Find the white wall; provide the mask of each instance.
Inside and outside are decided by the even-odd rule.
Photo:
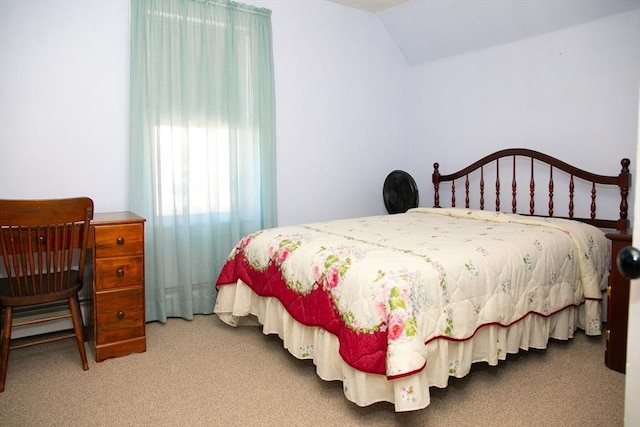
[[[257,1],[248,2],[272,9],[277,107],[278,214],[281,225],[342,217],[383,213],[382,184],[387,173],[408,163],[409,130],[406,126],[409,106],[409,68],[375,16],[325,1]],[[0,180],[0,197],[12,198],[58,197],[85,194],[94,198],[97,211],[128,210],[128,44],[129,0],[64,1],[60,0],[26,1],[2,0],[0,4]],[[61,160],[67,162],[62,168],[56,163]]]
[[[386,213],[382,198],[382,185],[387,174],[393,169],[406,167],[408,163],[409,67],[375,15],[322,0],[291,1],[254,0],[245,2],[272,9],[273,40],[276,83],[278,158],[278,212],[280,225],[319,220]]]
[[[115,211],[128,209],[128,2],[121,0],[97,1],[24,1],[2,0],[0,4],[0,198],[40,198],[88,195],[93,197],[97,211]]]
[[[635,160],[640,72],[640,11],[634,11],[502,46],[481,50],[412,68],[411,170],[423,191],[422,204],[426,206],[433,204],[432,190],[429,186],[432,162],[439,161],[442,173],[450,173],[470,164],[473,160],[502,148],[521,147],[536,149],[577,165],[583,169],[609,175],[618,174],[623,156]],[[632,171],[640,170],[632,162]]]

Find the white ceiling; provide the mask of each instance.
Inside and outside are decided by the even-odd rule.
[[[500,45],[599,19],[612,15],[640,9],[640,0],[328,0],[376,14],[410,65],[428,62],[478,49]]]

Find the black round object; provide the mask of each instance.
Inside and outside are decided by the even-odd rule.
[[[406,212],[408,209],[417,207],[419,202],[418,188],[413,178],[406,172],[399,170],[394,170],[385,179],[383,187],[383,197],[386,209],[391,214]]]
[[[618,268],[625,278],[630,279],[636,279],[640,278],[640,250],[634,247],[628,246],[620,250],[617,257],[617,264]]]

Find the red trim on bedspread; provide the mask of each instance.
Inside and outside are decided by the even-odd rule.
[[[344,361],[352,367],[363,372],[386,375],[387,334],[383,332],[371,333],[360,333],[347,327],[332,303],[326,291],[319,287],[313,290],[310,294],[302,295],[291,290],[286,284],[279,270],[276,265],[270,264],[265,271],[253,270],[241,252],[224,265],[217,281],[216,286],[235,284],[239,278],[261,297],[275,297],[283,304],[289,314],[297,321],[303,325],[322,328],[336,336],[340,343],[339,352]]]
[[[569,304],[557,310],[547,314],[540,313],[535,311],[530,311],[525,314],[511,323],[505,324],[498,322],[492,322],[484,323],[477,327],[471,335],[464,338],[455,338],[444,335],[435,336],[427,340],[424,345],[426,345],[435,340],[442,339],[453,342],[462,342],[470,340],[482,329],[489,326],[497,326],[505,328],[511,327],[531,315],[535,315],[543,318],[547,318],[552,316],[565,310],[570,307],[579,307],[575,304]]]

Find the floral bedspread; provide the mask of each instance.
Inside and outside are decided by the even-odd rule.
[[[475,210],[415,208],[404,214],[376,216],[262,230],[244,237],[232,251],[217,281],[218,286],[244,281],[257,295],[277,297],[293,317],[304,325],[322,327],[339,338],[341,358],[360,371],[396,378],[410,375],[423,369],[427,362],[425,344],[435,339],[464,340],[471,338],[480,326],[492,324],[509,326],[532,313],[547,316],[588,299],[601,299],[608,278],[609,246],[602,230],[576,221],[531,217]],[[586,333],[600,334],[600,311],[587,314]]]

